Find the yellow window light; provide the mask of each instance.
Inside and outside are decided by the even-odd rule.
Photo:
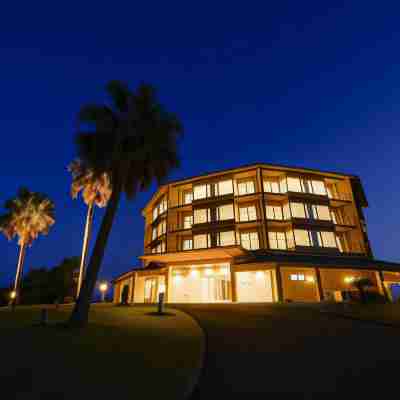
[[[166,285],[164,284],[159,284],[159,293],[165,293],[166,289]]]
[[[206,268],[204,272],[206,276],[209,276],[213,274],[213,270],[210,268]]]
[[[228,274],[228,268],[226,267],[221,267],[219,270],[220,273],[226,275]]]
[[[182,280],[182,276],[178,274],[174,276],[174,279],[175,283],[180,283]]]
[[[315,280],[313,276],[307,276],[306,279],[306,281],[310,283],[314,283]]]

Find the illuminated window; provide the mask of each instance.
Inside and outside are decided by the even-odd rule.
[[[158,216],[158,207],[155,207],[153,210],[153,221],[155,221],[155,220]]]
[[[255,193],[255,188],[254,181],[252,180],[246,180],[248,181],[243,181],[238,183],[238,193],[239,195],[243,195]]]
[[[282,220],[283,218],[283,214],[281,205],[267,205],[266,208],[266,215],[267,219],[276,220]]]
[[[183,199],[184,204],[191,204],[193,199],[193,193],[190,191],[186,191],[188,192],[184,192]]]
[[[269,245],[271,249],[278,249],[285,250],[287,249],[287,245],[286,241],[285,232],[269,231],[268,234],[269,241]]]
[[[307,230],[305,230],[295,229],[294,232],[295,242],[297,246],[311,246],[311,244],[309,234]]]
[[[220,196],[233,193],[233,184],[232,180],[226,180],[218,182],[215,186],[215,192],[216,196]]]
[[[321,240],[320,238],[320,240],[322,243],[322,247],[337,248],[337,244],[335,235],[333,232],[321,231],[323,232],[319,232]]]
[[[235,245],[235,232],[233,231],[224,231],[226,232],[221,232],[217,233],[217,244],[218,246],[222,246]]]
[[[299,178],[297,177],[287,177],[287,181],[288,191],[297,192],[302,192],[302,186]]]
[[[257,220],[257,216],[256,207],[253,205],[250,206],[242,207],[239,208],[239,219],[241,222],[246,221],[250,221]]]
[[[291,218],[290,208],[289,207],[289,203],[285,203],[282,208],[283,212],[283,217],[286,221],[287,220]]]
[[[197,224],[210,222],[211,218],[211,213],[210,209],[195,209],[194,212],[194,216],[193,220],[194,224]]]
[[[217,220],[227,220],[234,219],[234,213],[233,204],[226,204],[228,205],[224,205],[217,207]]]
[[[285,232],[286,236],[287,246],[288,249],[292,249],[295,248],[295,244],[293,231],[291,230]]]
[[[198,185],[194,187],[193,194],[193,198],[194,200],[203,199],[211,196],[211,185],[209,184],[205,184],[201,185]]]
[[[314,219],[331,221],[331,218],[330,211],[328,206],[322,205],[312,205],[312,214]]]
[[[182,244],[182,249],[185,250],[191,250],[193,247],[193,240],[191,239],[183,239]]]
[[[259,243],[259,241],[258,232],[244,232],[240,234],[241,246],[244,248],[248,250],[256,250],[260,248]]]
[[[324,197],[327,193],[324,181],[317,180],[313,180],[311,181],[312,189],[312,193],[319,195],[324,195]]]
[[[308,218],[308,213],[306,208],[305,207],[304,203],[295,202],[291,202],[290,205],[290,207],[293,218],[301,218],[303,219]]]
[[[198,249],[210,247],[211,243],[210,242],[210,235],[208,234],[198,234],[200,235],[195,235],[193,239],[193,245],[195,249]]]
[[[191,215],[185,215],[184,218],[183,225],[184,229],[190,229],[192,227],[193,221],[193,216]]]
[[[295,281],[305,281],[305,275],[303,274],[291,274],[290,276],[290,280]]]

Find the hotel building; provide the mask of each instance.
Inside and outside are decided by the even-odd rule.
[[[392,300],[397,297],[400,280],[400,264],[374,260],[363,211],[368,205],[360,179],[356,176],[330,172],[265,164],[255,164],[180,180],[161,186],[142,211],[145,221],[143,267],[129,271],[114,280],[114,300],[119,303],[124,289],[131,303],[156,302],[160,292],[164,292],[166,301],[172,303],[253,302],[314,302],[326,300],[341,301],[354,292],[353,280],[366,276],[374,284],[370,289]]]

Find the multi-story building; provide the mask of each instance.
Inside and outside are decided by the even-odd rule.
[[[373,284],[372,289],[390,298],[400,279],[400,264],[374,260],[362,209],[368,205],[360,180],[357,176],[299,168],[262,164],[248,166],[192,177],[161,186],[143,210],[145,221],[143,267],[122,275],[115,280],[115,301],[120,301],[123,286],[129,286],[129,302],[156,302],[159,292],[165,292],[166,301],[175,303],[198,302],[256,302],[341,300],[355,290],[351,282],[361,277],[367,277]]]

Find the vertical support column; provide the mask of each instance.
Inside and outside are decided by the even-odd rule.
[[[315,273],[317,286],[319,301],[324,301],[324,296],[323,289],[322,285],[320,272],[319,268],[315,268]]]
[[[275,268],[276,274],[277,293],[277,299],[279,302],[283,302],[284,301],[283,294],[283,290],[281,273],[280,266],[278,265],[276,265],[276,270]]]
[[[237,302],[237,298],[236,281],[236,277],[234,269],[234,263],[233,258],[230,263],[230,268],[231,284],[231,297],[232,302]]]
[[[121,284],[120,282],[116,282],[114,288],[114,303],[118,304],[119,302],[120,304],[120,292]]]
[[[130,283],[130,294],[129,303],[134,303],[134,295],[136,279],[136,272],[134,272],[131,278]]]
[[[172,298],[172,289],[173,284],[172,275],[172,268],[171,266],[167,266],[166,281],[166,295],[165,302],[171,302]]]
[[[379,291],[384,297],[386,301],[390,302],[392,301],[390,296],[384,283],[384,278],[383,273],[380,269],[379,271],[375,271],[376,278],[378,286]]]

